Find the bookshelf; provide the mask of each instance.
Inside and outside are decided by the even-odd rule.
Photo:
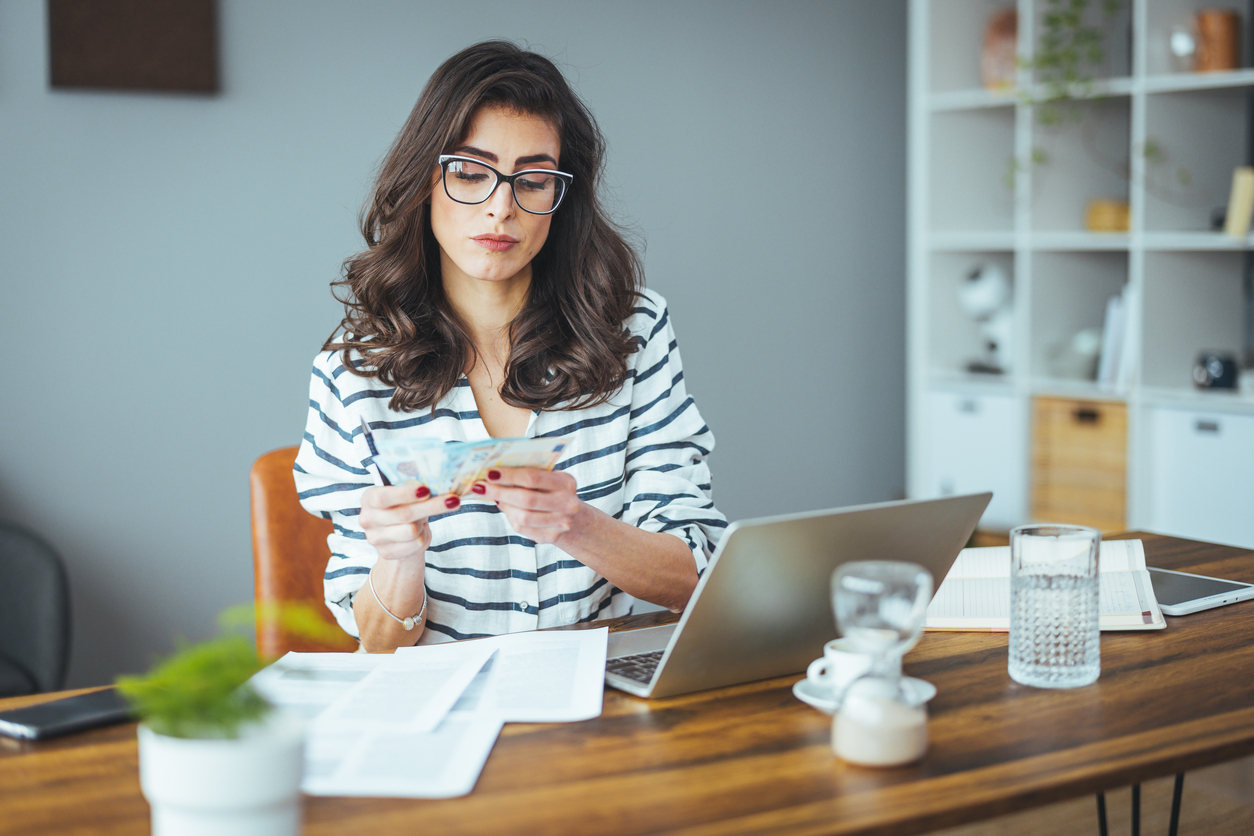
[[[916,498],[986,488],[995,494],[981,527],[995,532],[1034,519],[1045,474],[1041,473],[1037,415],[1043,402],[1073,401],[1076,414],[1118,414],[1123,425],[1103,443],[1123,444],[1116,457],[1103,456],[1101,479],[1110,481],[1110,461],[1122,462],[1122,526],[1254,546],[1254,391],[1199,391],[1190,375],[1198,353],[1218,349],[1241,357],[1245,344],[1245,283],[1254,236],[1237,239],[1211,229],[1211,210],[1227,205],[1233,167],[1250,164],[1253,77],[1250,43],[1251,0],[1228,4],[1242,16],[1242,62],[1230,72],[1178,72],[1167,49],[1168,33],[1210,3],[1187,0],[1127,0],[1106,27],[1106,58],[1094,73],[1097,96],[1079,103],[1082,121],[1055,126],[1040,123],[1039,109],[1024,103],[1023,91],[1040,93],[1030,69],[1019,68],[1014,90],[988,90],[981,86],[979,62],[986,23],[1009,3],[992,0],[911,0],[908,195],[908,492]],[[1013,288],[1013,339],[1008,371],[998,374],[968,372],[982,345],[981,325],[963,311],[957,292],[977,265],[993,265],[1010,277]],[[1059,360],[1077,331],[1102,328],[1108,298],[1122,292],[1126,298],[1123,349],[1130,356],[1122,379],[1098,384]],[[1119,232],[1089,232],[1085,223],[1086,206],[1094,199],[1116,199],[1129,205],[1129,229]],[[1018,54],[1030,55],[1046,1],[1018,1]]]

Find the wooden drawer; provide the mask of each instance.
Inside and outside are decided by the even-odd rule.
[[[1047,397],[1033,398],[1031,485],[1031,515],[1033,520],[1087,525],[1107,532],[1125,529],[1127,424],[1126,405],[1118,403]]]

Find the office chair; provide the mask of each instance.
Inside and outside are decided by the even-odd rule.
[[[58,690],[63,687],[69,657],[71,622],[68,576],[61,558],[51,546],[35,535],[14,525],[0,523],[0,578],[4,579],[6,599],[0,610],[0,697],[30,694]]]
[[[257,459],[250,472],[250,486],[255,578],[255,600],[258,605],[257,632],[257,652],[263,657],[276,658],[289,651],[311,652],[356,650],[357,642],[342,631],[324,604],[323,577],[330,554],[326,539],[333,529],[331,521],[308,514],[299,503],[292,473],[298,447],[288,447],[269,452]],[[287,633],[272,613],[266,613],[261,604],[297,601],[308,604],[343,637],[342,641],[320,641]]]

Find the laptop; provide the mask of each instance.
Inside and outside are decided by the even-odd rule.
[[[837,636],[830,594],[830,578],[835,569],[849,560],[890,559],[915,562],[930,570],[937,588],[970,537],[993,494],[988,492],[926,500],[906,500],[738,521],[728,527],[677,624],[610,633],[605,682],[611,686],[641,697],[663,697],[801,672],[823,652],[823,644]]]

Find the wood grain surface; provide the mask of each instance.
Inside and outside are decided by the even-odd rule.
[[[1254,753],[1254,601],[1178,618],[1169,617],[1166,631],[1102,634],[1102,675],[1095,685],[1068,691],[1038,690],[1011,682],[1006,671],[1006,633],[929,633],[906,658],[905,671],[936,684],[939,693],[930,704],[930,749],[923,762],[879,771],[844,765],[830,751],[830,718],[795,699],[790,690],[801,674],[662,700],[642,700],[607,688],[601,718],[572,724],[507,724],[470,796],[447,800],[305,798],[305,834],[411,832],[468,833],[899,834],[922,833],[1078,797]],[[139,791],[134,724],[36,744],[0,740],[0,833],[148,833],[148,808]],[[1254,552],[1146,534],[1132,534],[1144,539],[1150,564],[1254,582]],[[30,697],[0,701],[0,709],[40,701]],[[619,620],[631,623],[668,619],[669,613]]]

